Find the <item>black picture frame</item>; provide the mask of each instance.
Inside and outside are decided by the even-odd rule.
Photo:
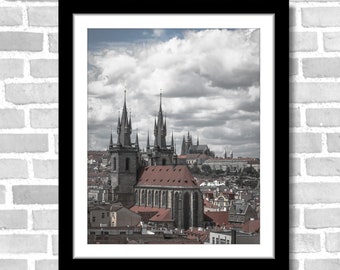
[[[189,2],[185,5],[172,1],[168,3],[133,1],[120,2],[116,8],[109,8],[107,2],[103,1],[75,3],[73,7],[70,1],[60,0],[59,5],[59,269],[77,269],[85,266],[89,269],[100,268],[104,266],[110,267],[114,259],[73,259],[73,252],[74,237],[73,232],[73,203],[74,197],[73,178],[74,163],[78,162],[73,157],[73,129],[77,119],[73,119],[73,105],[75,101],[73,97],[73,38],[73,14],[136,13],[164,14],[168,13],[227,14],[275,14],[275,70],[274,74],[275,86],[275,172],[274,176],[275,190],[275,222],[274,226],[275,236],[275,259],[219,259],[227,266],[233,266],[243,269],[247,267],[263,268],[268,267],[272,269],[279,266],[288,269],[289,265],[289,160],[288,154],[289,148],[289,110],[288,106],[289,100],[288,91],[289,75],[289,1],[252,0],[227,2],[211,1],[206,2],[202,1]],[[173,261],[168,265],[175,266],[177,262]],[[116,5],[113,1],[109,6]]]

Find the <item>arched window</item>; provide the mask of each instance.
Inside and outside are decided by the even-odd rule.
[[[155,207],[159,207],[159,192],[157,191],[155,191],[155,198],[154,205]]]
[[[139,205],[139,192],[137,189],[135,192],[135,200],[137,205]]]
[[[127,158],[125,160],[125,170],[128,171],[129,171],[129,166],[130,160],[131,159]]]
[[[147,204],[148,206],[152,206],[152,191],[149,190],[148,193]]]
[[[161,202],[162,200],[161,206],[164,208],[166,208],[167,204],[167,193],[168,192],[164,191],[163,190],[162,195]]]
[[[116,171],[117,169],[117,162],[116,164],[117,161],[115,156],[113,159],[113,171]]]
[[[162,160],[162,164],[163,166],[166,165],[166,159],[164,157]]]
[[[142,190],[141,204],[142,205],[144,206],[145,204],[145,192],[146,191]]]

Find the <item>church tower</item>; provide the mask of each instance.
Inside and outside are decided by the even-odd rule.
[[[121,117],[118,115],[117,128],[117,142],[114,146],[111,133],[110,145],[108,150],[111,156],[110,161],[111,166],[110,171],[111,183],[113,191],[113,195],[114,201],[120,201],[125,207],[129,207],[134,204],[134,187],[137,181],[137,172],[139,168],[139,163],[140,157],[138,141],[138,133],[136,133],[136,139],[135,144],[131,142],[132,125],[131,120],[131,114],[128,116],[126,105],[126,91],[124,91],[124,102]]]

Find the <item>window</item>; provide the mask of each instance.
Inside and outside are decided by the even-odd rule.
[[[212,244],[215,244],[215,237],[212,237]]]
[[[105,217],[105,213],[101,213],[103,214],[101,215],[103,220]]]
[[[115,156],[113,159],[113,170],[116,171],[117,169],[117,161]]]
[[[129,164],[130,160],[131,159],[127,158],[125,160],[125,170],[128,171],[129,171]]]
[[[95,222],[96,220],[95,216],[92,217],[92,222]]]
[[[109,212],[107,212],[107,217],[109,217]]]
[[[162,159],[162,164],[163,166],[166,165],[166,159]]]

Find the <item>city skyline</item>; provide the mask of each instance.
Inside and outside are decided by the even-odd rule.
[[[173,131],[177,152],[179,154],[183,136],[190,130],[194,144],[198,135],[201,144],[207,144],[216,155],[221,156],[224,149],[233,150],[234,156],[253,157],[260,157],[260,94],[259,77],[260,73],[259,60],[259,31],[254,29],[114,29],[89,29],[88,37],[88,150],[104,150],[108,147],[111,129],[115,140],[117,136],[116,132],[118,113],[123,107],[124,92],[126,89],[128,111],[131,111],[133,133],[131,137],[133,141],[138,128],[139,143],[141,148],[145,148],[148,130],[150,134],[150,143],[153,143],[153,130],[154,120],[159,108],[159,95],[162,90],[162,107],[167,120],[167,143],[170,144],[171,135]]]

